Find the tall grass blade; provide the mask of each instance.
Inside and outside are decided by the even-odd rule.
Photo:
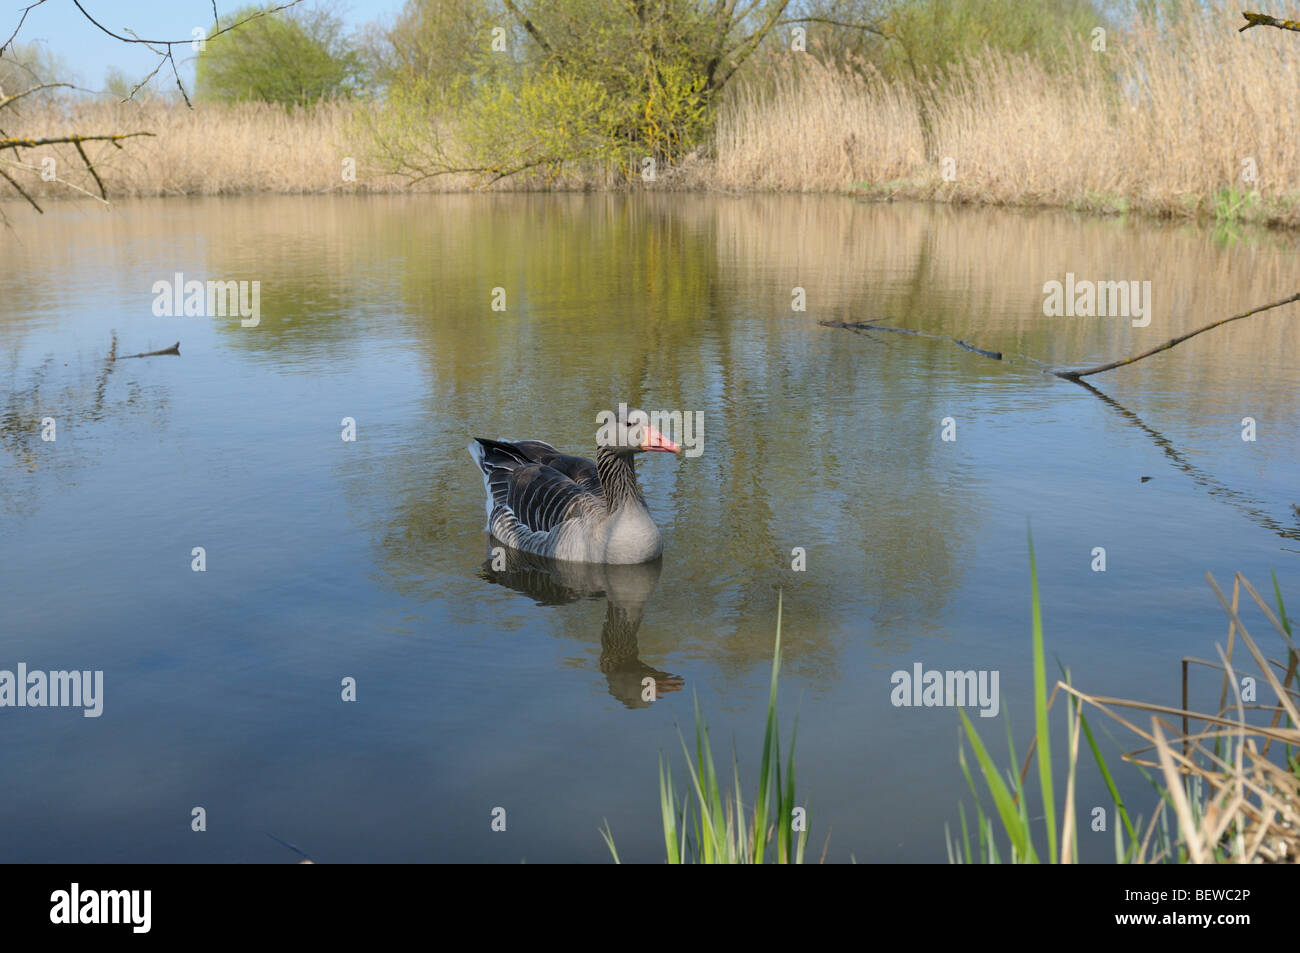
[[[607,819],[603,819],[605,825],[599,831],[612,855],[615,864],[622,864],[617,852],[611,830]]]
[[[1031,589],[1033,643],[1033,664],[1035,723],[1037,754],[1043,809],[1045,813],[1050,863],[1056,864],[1058,857],[1056,830],[1057,825],[1054,800],[1048,714],[1046,702],[1046,672],[1040,600],[1032,535],[1031,531],[1028,535]]]
[[[1015,854],[1022,861],[1033,862],[1036,858],[1026,827],[1011,792],[1002,778],[964,710],[959,708],[958,713],[1005,831]],[[996,857],[996,848],[990,834],[989,846],[992,855]]]

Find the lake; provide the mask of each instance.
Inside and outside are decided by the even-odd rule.
[[[812,860],[944,862],[944,829],[971,800],[959,767],[956,709],[892,704],[893,672],[936,669],[998,673],[999,716],[973,719],[1003,765],[1008,717],[1022,755],[1032,722],[1028,536],[1032,528],[1049,658],[1088,692],[1179,705],[1180,657],[1211,658],[1228,625],[1203,575],[1230,586],[1234,571],[1300,604],[1300,336],[1295,305],[1216,329],[1149,360],[1090,378],[1099,393],[1044,373],[1042,367],[1099,364],[1298,290],[1297,236],[1028,212],[792,196],[494,194],[392,197],[259,197],[56,205],[0,234],[0,565],[6,590],[0,669],[103,671],[102,709],[0,707],[0,859],[8,861],[296,862],[288,841],[318,861],[610,861],[598,830],[607,819],[624,861],[663,860],[656,777],[661,753],[686,783],[679,732],[693,738],[696,699],[724,764],[734,743],[748,801],[758,767],[779,597],[783,603],[782,730],[786,741],[798,713],[797,786],[808,811]],[[542,439],[567,452],[593,456],[597,414],[620,404],[702,415],[699,456],[643,455],[639,480],[666,541],[660,562],[619,572],[493,570],[484,529],[483,482],[465,447],[474,436]],[[259,282],[259,315],[157,315],[155,285],[182,280]],[[1147,316],[1046,316],[1044,284],[1071,281],[1138,281]],[[1138,812],[1150,816],[1150,787],[1129,767],[1120,774]],[[1083,857],[1108,860],[1114,836],[1083,827]],[[1080,805],[1110,804],[1094,769],[1081,776]],[[883,323],[936,337],[823,327],[819,321]],[[950,337],[1005,355],[1000,362],[951,344]],[[181,355],[105,360],[171,347]],[[1111,753],[1138,746],[1116,728]]]

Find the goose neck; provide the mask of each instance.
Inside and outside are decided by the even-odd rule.
[[[611,511],[630,503],[644,506],[644,500],[638,485],[631,454],[606,447],[600,447],[597,451],[597,470],[607,507]]]

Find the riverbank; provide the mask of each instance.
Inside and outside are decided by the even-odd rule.
[[[1076,208],[1090,211],[1300,227],[1300,141],[1293,132],[1300,109],[1300,36],[1264,28],[1238,34],[1239,12],[1225,8],[1168,25],[1139,24],[1128,32],[1081,37],[1066,61],[1012,56],[988,50],[953,69],[942,84],[888,82],[866,67],[824,65],[807,53],[785,53],[763,66],[762,79],[741,87],[720,109],[713,142],[678,167],[629,187],[707,191],[836,192],[978,204]],[[82,135],[146,131],[154,137],[128,140],[121,151],[103,142],[86,146],[111,197],[277,193],[464,191],[482,186],[469,175],[444,176],[413,183],[386,170],[371,134],[374,105],[330,103],[296,111],[263,104],[187,108],[166,103],[72,102],[28,105],[11,125],[13,134],[38,138],[74,129]],[[495,191],[628,188],[604,170],[574,170],[556,180],[518,177],[491,185]],[[73,146],[25,149],[21,161],[32,171],[52,157],[58,177],[82,190],[97,190]],[[77,193],[33,173],[23,183],[37,198]]]

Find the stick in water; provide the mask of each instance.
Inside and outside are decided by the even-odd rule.
[[[1094,367],[1078,370],[1053,370],[1052,373],[1059,377],[1072,380],[1077,380],[1123,366],[1132,364],[1145,358],[1169,349],[1197,335],[1230,322],[1295,302],[1300,301],[1300,292],[1288,297],[1212,323],[1186,334],[1173,338],[1158,346],[1133,356]]]
[[[180,356],[179,345],[179,341],[172,346],[164,349],[116,358],[111,359],[118,360],[156,356],[171,355]]]

